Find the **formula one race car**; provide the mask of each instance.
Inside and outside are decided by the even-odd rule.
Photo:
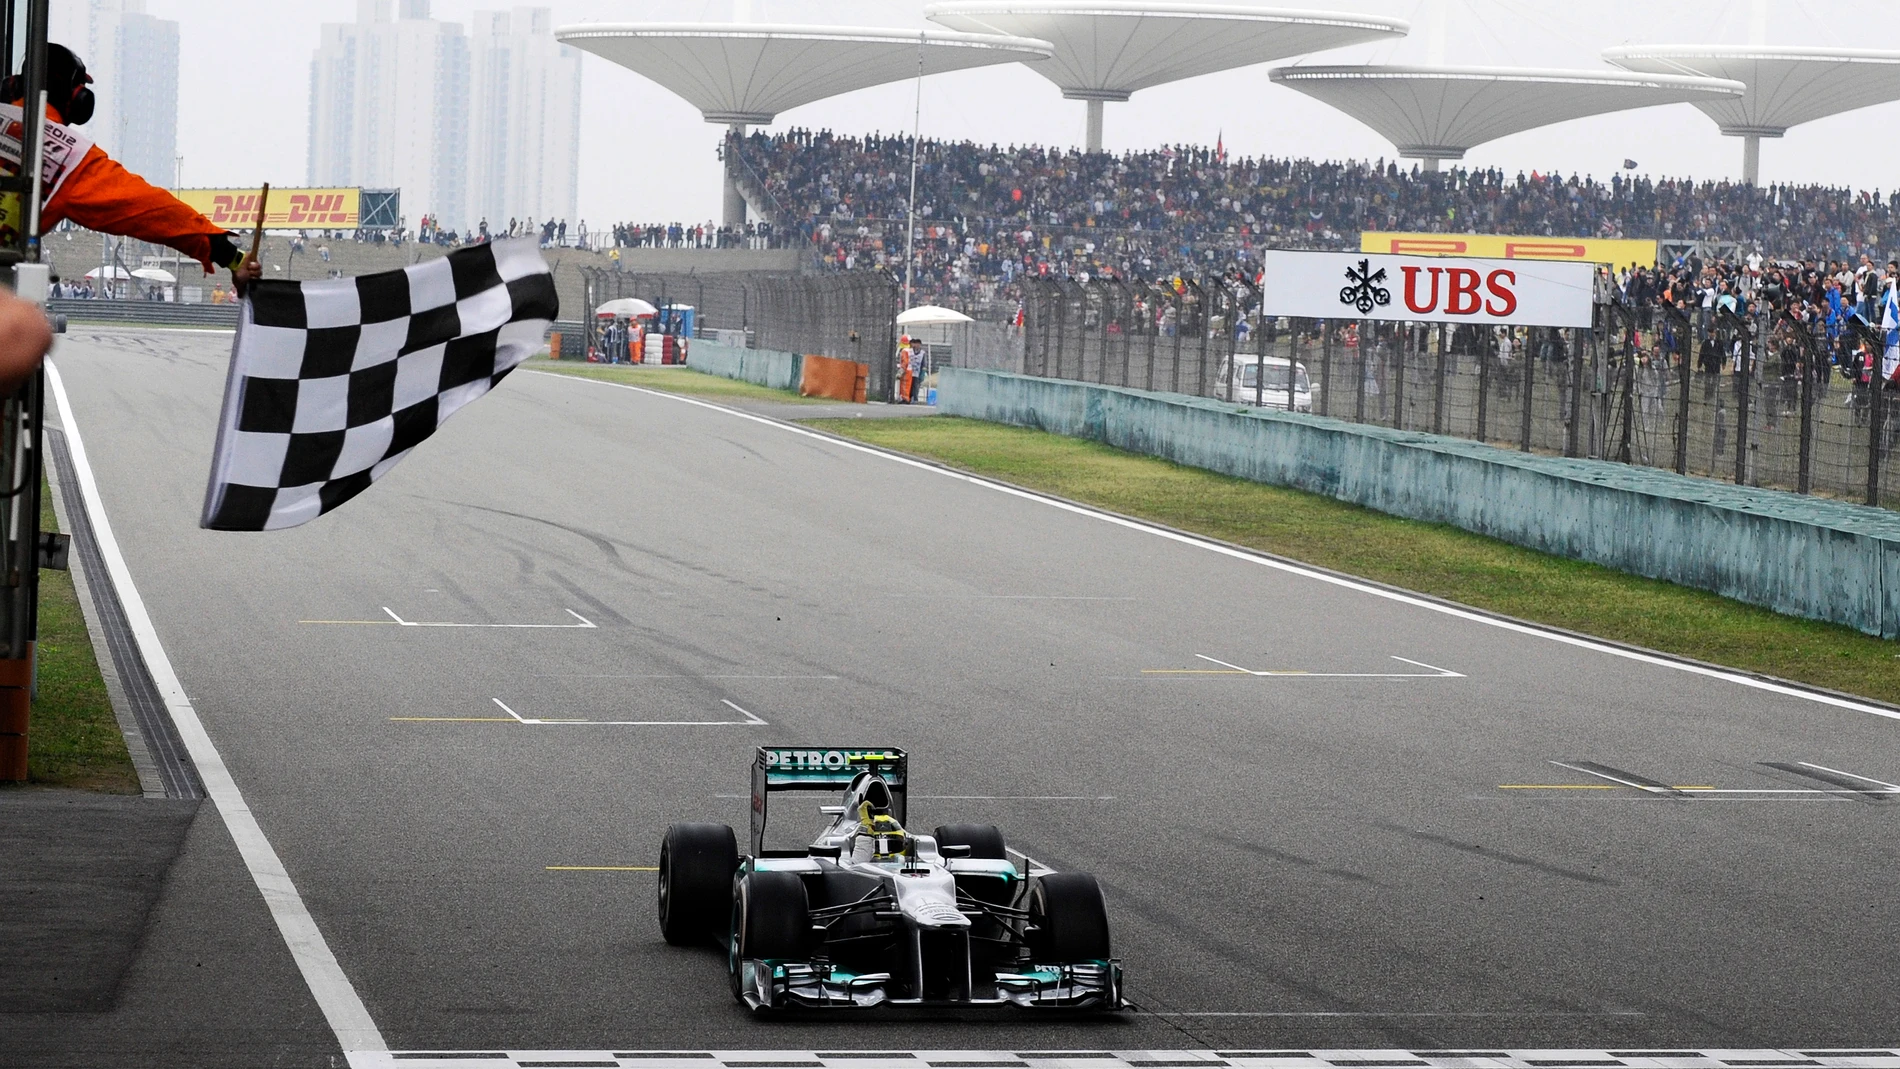
[[[760,748],[752,770],[750,851],[740,856],[730,826],[676,822],[666,832],[658,867],[658,916],[663,937],[675,946],[720,941],[727,950],[732,994],[754,1011],[875,1006],[1014,1006],[1115,1011],[1123,1007],[1121,963],[1112,956],[1104,898],[1093,876],[1055,872],[1008,850],[994,825],[945,825],[926,836],[906,831],[906,754],[894,748]],[[765,849],[768,801],[780,792],[842,790],[842,804],[818,807],[829,821],[810,844],[794,851]]]

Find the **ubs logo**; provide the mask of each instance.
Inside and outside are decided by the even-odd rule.
[[[1346,269],[1345,276],[1349,284],[1339,290],[1339,303],[1357,308],[1362,315],[1370,314],[1374,308],[1389,305],[1391,299],[1389,290],[1377,284],[1386,280],[1387,274],[1383,267],[1374,272],[1370,267],[1369,260],[1361,259],[1356,270],[1350,266]]]

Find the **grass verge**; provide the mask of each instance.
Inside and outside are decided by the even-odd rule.
[[[1000,480],[1305,562],[1524,619],[1648,648],[1900,704],[1900,643],[1870,637],[1845,627],[1789,617],[1719,596],[1526,549],[1450,527],[1405,520],[1317,495],[1255,483],[1052,434],[952,417],[923,420],[812,420],[811,426]]]
[[[41,570],[37,652],[37,695],[32,706],[29,725],[28,785],[71,788],[118,794],[138,794],[141,789],[106,689],[70,573],[63,571]],[[41,529],[51,531],[58,529],[49,488],[42,483]]]
[[[519,365],[524,369],[545,371],[603,380],[678,394],[724,400],[756,400],[798,404],[820,404],[837,403],[829,399],[804,397],[792,391],[773,389],[742,381],[729,379],[675,366],[613,365],[590,364],[578,361],[532,359]]]

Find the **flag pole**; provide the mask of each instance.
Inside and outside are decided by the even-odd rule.
[[[246,262],[255,262],[260,250],[266,215],[266,209],[270,186],[267,182],[262,185],[252,245]]]

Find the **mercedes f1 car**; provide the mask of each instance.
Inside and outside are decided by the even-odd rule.
[[[727,951],[732,994],[754,1011],[877,1006],[1014,1006],[1079,1010],[1116,1010],[1124,1007],[1121,963],[1113,957],[1103,896],[1093,876],[1053,872],[1006,848],[1002,834],[992,825],[952,824],[925,836],[904,829],[908,781],[905,752],[892,748],[759,748],[753,761],[749,852],[740,855],[732,828],[719,824],[675,823],[666,832],[658,864],[658,916],[663,937],[675,946],[720,942]],[[810,844],[792,851],[765,848],[769,803],[784,792],[842,791],[841,804],[818,806],[827,821]]]

